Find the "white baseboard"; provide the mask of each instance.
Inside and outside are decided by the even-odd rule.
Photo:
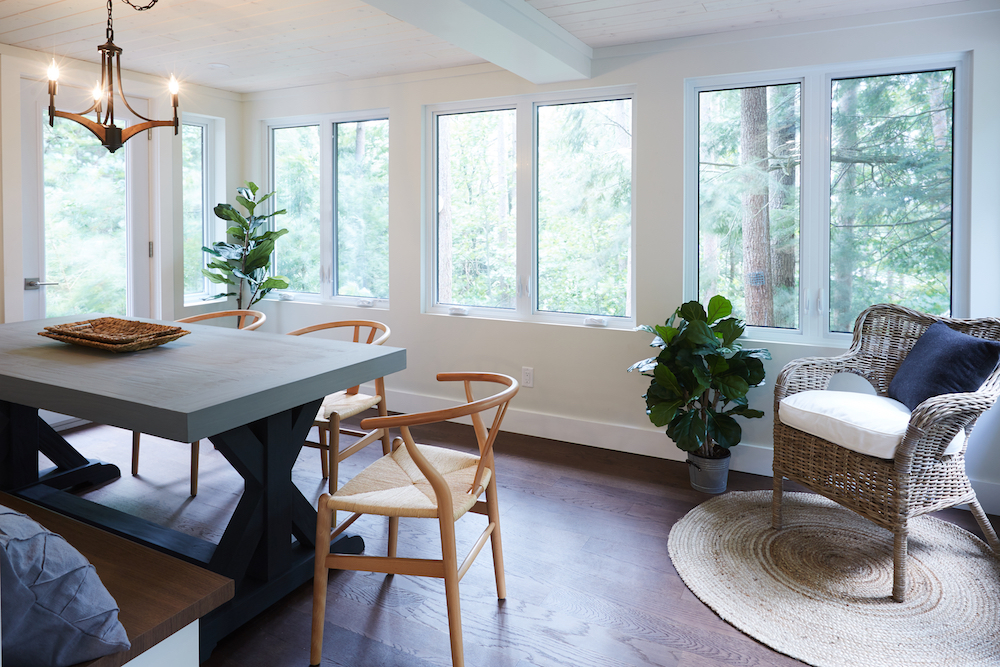
[[[683,461],[687,455],[675,446],[663,432],[627,425],[621,425],[542,414],[519,409],[512,404],[508,411],[503,424],[504,431],[670,460]],[[772,473],[773,450],[771,443],[743,443],[732,449],[730,469],[770,477]],[[454,400],[426,396],[412,393],[387,390],[387,403],[394,412],[417,412],[444,408],[454,404]],[[988,514],[1000,514],[1000,483],[978,480],[970,476],[981,505]],[[365,389],[370,393],[374,392],[374,386]]]

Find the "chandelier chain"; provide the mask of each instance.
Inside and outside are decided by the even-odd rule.
[[[106,31],[106,37],[109,42],[113,42],[114,32],[113,32],[112,9],[112,0],[108,0],[107,4],[108,14],[108,19]]]
[[[155,5],[158,0],[152,0],[147,4],[143,6],[137,5],[129,0],[123,0],[124,2],[138,11],[142,11],[147,10],[151,8]]]

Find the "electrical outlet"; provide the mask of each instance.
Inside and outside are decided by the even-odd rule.
[[[533,387],[533,367],[522,367],[521,387],[529,388]]]

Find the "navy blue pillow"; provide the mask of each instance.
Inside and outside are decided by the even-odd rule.
[[[955,331],[942,322],[935,322],[924,332],[900,366],[888,389],[888,396],[903,403],[911,410],[928,398],[941,394],[977,391],[995,368],[1000,358],[1000,342],[979,338]]]

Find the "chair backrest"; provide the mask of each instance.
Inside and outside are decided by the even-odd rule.
[[[956,331],[981,338],[1000,341],[1000,318],[961,319],[935,316],[893,304],[879,304],[868,308],[860,314],[855,323],[853,339],[850,351],[857,354],[857,373],[870,381],[878,394],[883,396],[887,395],[889,385],[901,364],[922,334],[935,322],[943,322]],[[1000,392],[1000,367],[997,367],[983,385],[983,389],[993,394]]]
[[[381,345],[388,339],[391,332],[389,327],[383,323],[372,320],[346,320],[327,322],[306,327],[291,331],[287,335],[299,336],[325,330],[353,328],[352,342]],[[359,386],[353,386],[345,392],[350,395],[358,394]]]
[[[416,446],[409,431],[410,426],[423,425],[445,421],[471,415],[480,453],[480,460],[474,480],[469,491],[475,491],[480,484],[484,468],[492,465],[493,446],[510,401],[518,391],[520,385],[514,378],[499,373],[477,372],[447,372],[436,375],[437,381],[463,381],[467,402],[453,407],[427,412],[368,418],[362,421],[361,425],[363,429],[399,428],[414,461],[430,481],[432,476],[423,468],[426,463],[416,451]],[[473,397],[472,382],[488,382],[502,385],[506,388],[489,397],[477,400]],[[497,407],[491,426],[487,430],[481,413]],[[435,484],[435,491],[440,494]]]
[[[244,310],[237,310],[215,311],[192,316],[176,320],[177,322],[188,323],[197,322],[202,320],[219,318],[232,316],[237,317],[237,325],[239,329],[250,331],[257,329],[266,322],[266,317],[264,313],[259,311],[242,309]]]

